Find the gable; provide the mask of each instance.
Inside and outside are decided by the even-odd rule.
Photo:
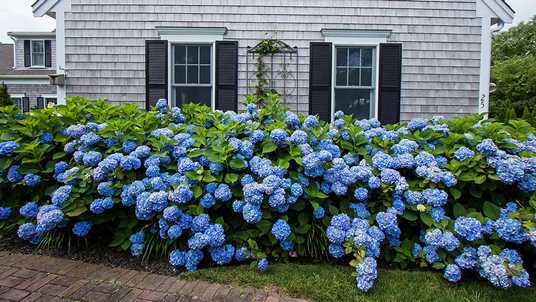
[[[512,23],[515,15],[515,11],[507,4],[506,0],[477,0],[477,16],[488,17],[501,20],[504,23]]]
[[[59,3],[63,0],[36,0],[32,5],[32,11],[34,16],[37,17],[43,17],[44,15],[48,15],[52,17],[55,17],[55,12],[54,14],[51,10]]]

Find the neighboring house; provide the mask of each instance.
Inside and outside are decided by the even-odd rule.
[[[62,102],[64,96],[79,95],[91,98],[102,98],[114,103],[132,102],[148,107],[162,97],[168,98],[173,105],[194,100],[208,104],[217,109],[242,110],[241,101],[244,95],[254,91],[255,60],[247,52],[266,37],[276,38],[297,51],[289,57],[291,63],[287,64],[292,82],[276,80],[268,84],[278,90],[296,87],[284,94],[284,101],[294,111],[317,114],[328,121],[338,109],[362,117],[376,117],[385,122],[437,115],[451,116],[488,111],[490,53],[492,33],[513,20],[514,12],[503,0],[228,0],[140,0],[135,2],[110,0],[37,0],[32,7],[35,16],[49,15],[57,19],[58,73],[64,74],[65,86],[57,89]]]
[[[57,103],[57,88],[50,84],[49,75],[56,73],[56,58],[55,49],[56,45],[54,32],[9,32],[8,34],[15,44],[0,44],[0,81],[6,84],[10,95],[22,112],[27,112],[37,108],[44,108],[48,103]]]

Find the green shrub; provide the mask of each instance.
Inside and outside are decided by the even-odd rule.
[[[257,109],[255,97],[248,97],[247,111],[242,114],[213,112],[207,107],[191,104],[169,110],[165,101],[159,101],[156,110],[146,112],[134,106],[113,106],[101,101],[87,102],[80,98],[70,99],[68,105],[39,110],[21,117],[13,107],[0,108],[0,230],[4,234],[16,232],[19,237],[35,244],[97,236],[109,239],[110,246],[145,258],[169,256],[170,264],[192,270],[210,260],[218,264],[251,259],[263,270],[267,268],[267,259],[285,262],[291,258],[318,259],[329,255],[356,266],[356,284],[363,291],[369,290],[376,277],[376,259],[401,267],[431,267],[444,270],[446,279],[455,282],[461,278],[461,269],[474,270],[498,287],[527,286],[528,278],[520,256],[533,257],[536,240],[535,210],[536,206],[536,139],[533,128],[525,121],[494,122],[475,115],[448,120],[440,118],[418,119],[384,128],[375,120],[356,121],[338,111],[332,124],[323,123],[313,116],[297,116],[280,106],[274,94],[263,99],[264,107]],[[491,265],[504,270],[489,271]]]

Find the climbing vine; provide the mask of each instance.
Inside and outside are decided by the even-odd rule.
[[[266,87],[268,81],[266,78],[266,65],[264,60],[266,56],[278,53],[280,49],[277,40],[271,39],[265,39],[260,41],[255,51],[257,55],[256,70],[256,74],[255,74],[257,82],[256,87],[256,94],[259,98],[267,94]]]

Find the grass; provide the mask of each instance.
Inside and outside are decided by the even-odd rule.
[[[472,280],[459,284],[449,284],[439,273],[418,271],[381,270],[374,288],[367,294],[360,293],[355,286],[351,268],[324,264],[312,265],[284,264],[274,264],[264,273],[259,273],[248,266],[234,266],[203,269],[193,273],[186,273],[181,276],[187,279],[200,279],[217,283],[238,285],[243,287],[266,288],[278,287],[284,294],[320,302],[335,302],[358,301],[368,302],[377,301],[387,302],[394,301],[441,301],[464,302],[509,301],[513,302],[536,301],[536,289],[515,289],[503,290],[494,288],[489,284],[483,281]]]

